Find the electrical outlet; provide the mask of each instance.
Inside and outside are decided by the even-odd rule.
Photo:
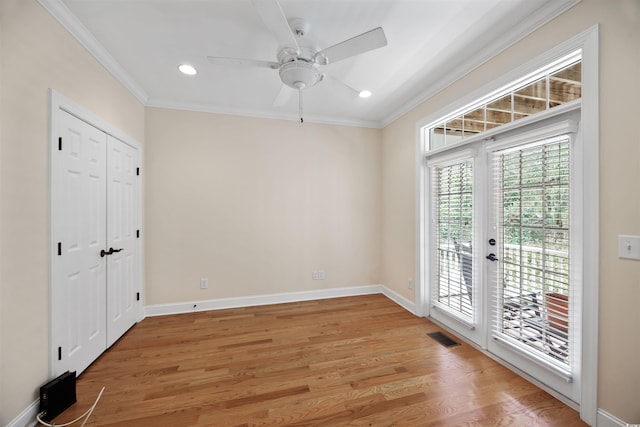
[[[208,289],[208,279],[206,278],[201,278],[200,281],[200,289]]]
[[[325,280],[325,273],[323,270],[320,270],[316,271],[312,271],[312,280]]]
[[[408,289],[413,289],[413,279],[411,278],[409,278],[407,282],[407,285]]]

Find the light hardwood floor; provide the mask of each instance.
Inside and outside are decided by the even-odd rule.
[[[583,426],[576,412],[467,344],[446,348],[425,334],[442,329],[427,320],[412,315],[381,294],[148,318],[138,324],[80,376],[77,386],[78,402],[55,420],[61,422],[77,417],[90,406],[103,385],[106,389],[87,426],[172,427],[207,426],[458,426]]]

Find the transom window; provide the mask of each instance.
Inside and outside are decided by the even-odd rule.
[[[576,52],[505,87],[471,104],[433,124],[425,128],[429,133],[428,138],[430,150],[461,141],[498,127],[553,108],[581,98],[582,94],[582,61],[580,52]]]

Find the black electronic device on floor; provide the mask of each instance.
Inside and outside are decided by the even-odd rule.
[[[76,402],[76,372],[71,372],[67,371],[44,385],[40,389],[40,409],[41,419],[48,422],[52,420]]]

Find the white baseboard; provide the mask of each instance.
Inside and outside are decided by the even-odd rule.
[[[285,303],[351,296],[385,293],[383,285],[368,285],[363,286],[340,288],[335,288],[319,290],[250,296],[186,302],[169,304],[163,304],[149,305],[145,307],[146,316],[156,316],[187,313],[202,311],[215,310]]]
[[[403,296],[388,288],[382,285],[382,292],[385,296],[393,301],[397,304],[404,308],[408,311],[417,316],[416,304]]]
[[[598,408],[597,415],[597,427],[620,427],[639,426],[640,424],[630,424],[623,421],[608,412]]]
[[[24,410],[15,418],[7,424],[7,427],[29,427],[34,426],[39,409],[39,399],[31,404]]]

